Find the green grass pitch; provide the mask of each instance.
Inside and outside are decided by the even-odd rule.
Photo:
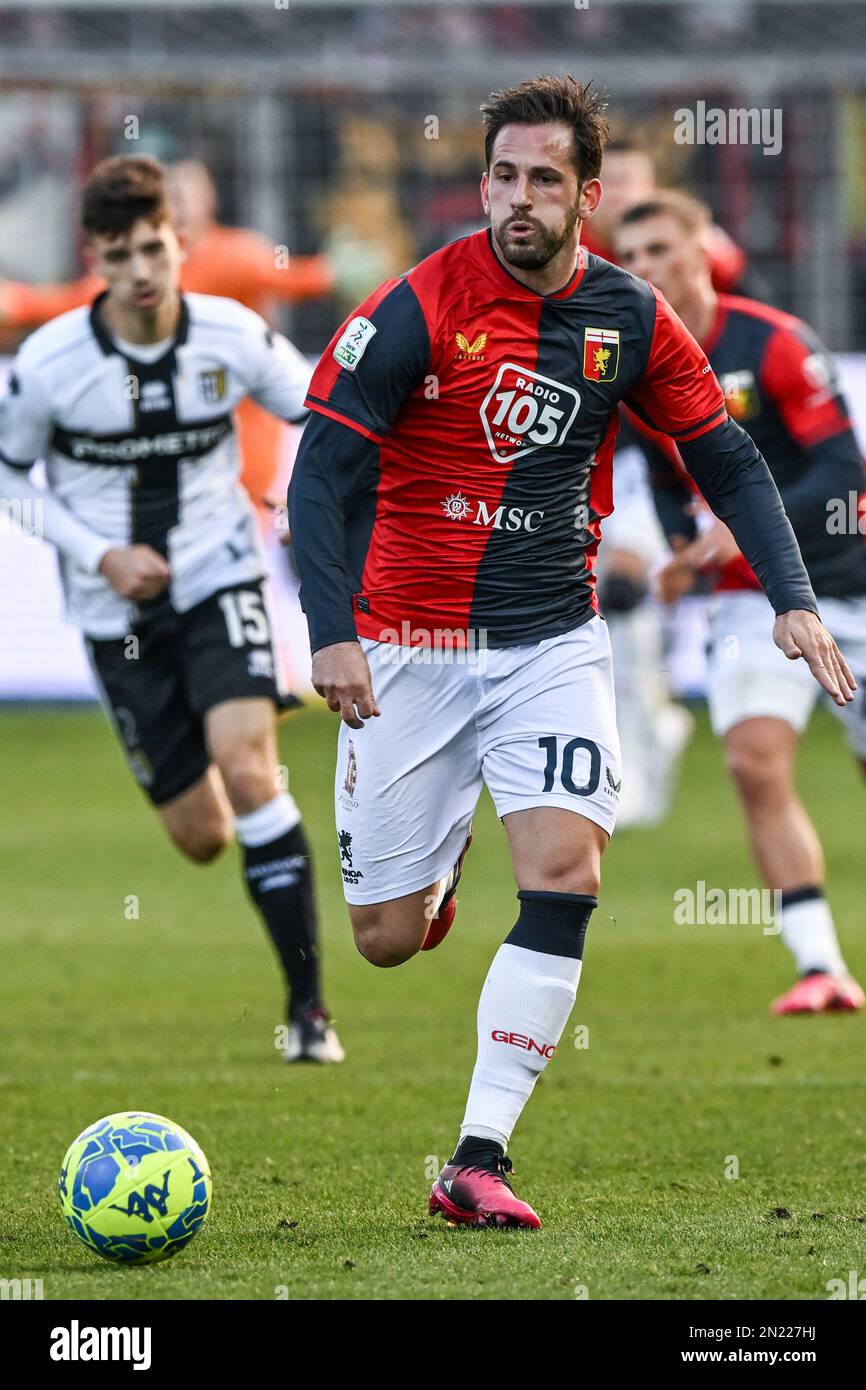
[[[355,953],[342,900],[330,796],[336,719],[312,708],[285,723],[280,745],[317,854],[327,996],[349,1056],[341,1068],[287,1068],[273,1047],[282,998],[271,949],[243,894],[235,850],[207,869],[188,865],[167,845],[98,711],[6,711],[0,717],[2,888],[0,1278],[42,1278],[45,1299],[397,1299],[825,1299],[827,1280],[866,1270],[866,1147],[864,1143],[864,1018],[770,1019],[767,1004],[791,979],[791,963],[778,939],[753,926],[676,926],[672,894],[698,881],[724,888],[756,884],[735,806],[704,718],[688,754],[675,812],[658,831],[617,836],[606,857],[606,880],[588,938],[584,974],[571,1024],[588,1032],[565,1037],[515,1133],[512,1149],[518,1189],[543,1215],[540,1233],[453,1230],[425,1213],[430,1174],[453,1148],[474,1056],[476,999],[490,959],[516,917],[504,834],[486,797],[480,809],[454,931],[440,949],[392,972],[374,970]],[[162,1267],[117,1268],[89,1253],[65,1229],[54,1190],[59,1163],[72,1137],[101,1115],[131,1107],[165,1113],[190,1130],[209,1155],[215,1187],[211,1219],[190,1247]],[[800,782],[825,842],[831,897],[852,971],[866,975],[863,887],[865,788],[829,716],[814,720],[801,755]]]

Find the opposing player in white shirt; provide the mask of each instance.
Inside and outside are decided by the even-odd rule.
[[[281,689],[253,513],[241,487],[232,411],[248,395],[281,419],[300,421],[310,373],[303,356],[256,314],[230,299],[179,293],[183,240],[170,218],[161,166],[147,157],[116,157],[99,164],[84,190],[82,216],[91,265],[108,286],[92,305],[63,315],[34,332],[19,351],[0,406],[0,482],[4,496],[39,503],[43,537],[58,549],[69,618],[82,629],[95,678],[134,775],[152,802],[173,842],[195,863],[212,861],[236,833],[242,848],[246,884],[281,959],[289,991],[288,1060],[340,1061],[344,1055],[322,1004],[310,854],[298,808],[287,792],[277,790],[276,710],[296,702]],[[45,460],[48,491],[35,488],[27,474],[37,458]]]

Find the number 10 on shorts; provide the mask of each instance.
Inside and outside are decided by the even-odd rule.
[[[538,746],[547,752],[542,791],[546,793],[553,791],[557,778],[567,793],[579,796],[592,796],[599,787],[601,768],[601,754],[598,745],[590,740],[578,737],[565,742],[559,758],[559,741],[555,735],[538,739]],[[579,776],[586,766],[586,776],[583,784],[575,783],[575,757],[582,754],[587,755],[578,759]]]

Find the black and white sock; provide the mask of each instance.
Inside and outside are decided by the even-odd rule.
[[[583,945],[589,918],[598,901],[591,896],[546,892],[522,891],[517,894],[521,904],[519,919],[494,958],[480,997],[477,1020],[478,1044],[477,1058],[461,1131],[461,1141],[471,1138],[507,1148],[511,1133],[541,1073],[555,1050],[574,1004],[582,965]]]
[[[296,804],[288,793],[281,792],[265,805],[252,812],[236,817],[236,833],[243,852],[245,881],[251,897],[264,922],[281,962],[289,989],[291,1018],[295,1019],[312,1009],[321,1008],[317,927],[309,846]]]
[[[802,975],[812,972],[821,972],[840,977],[848,973],[841,952],[831,911],[820,886],[811,885],[781,893],[781,932],[782,940],[794,957],[798,973]]]

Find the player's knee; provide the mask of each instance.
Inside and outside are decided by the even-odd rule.
[[[537,874],[533,875],[532,887],[541,891],[557,893],[597,896],[600,888],[601,874],[601,856],[596,852],[584,850],[578,857],[563,849],[555,853],[548,853],[537,866]]]
[[[730,744],[726,750],[726,762],[728,771],[743,798],[749,803],[760,803],[785,797],[790,787],[790,779],[787,760],[753,742],[745,741]]]
[[[600,889],[601,878],[600,873],[600,865],[566,863],[548,865],[544,872],[541,891],[566,894],[577,894],[597,897]]]
[[[244,750],[235,755],[220,761],[219,767],[230,802],[235,813],[241,815],[257,809],[265,804],[277,794],[274,772],[265,758],[250,750]]]
[[[353,905],[350,910],[355,943],[360,954],[370,963],[380,968],[390,968],[400,965],[413,956],[419,948],[420,942],[412,938],[412,934],[395,930],[395,925],[387,920],[382,905],[372,904],[359,907]]]
[[[197,864],[206,864],[211,862],[226,848],[232,837],[231,827],[220,822],[197,824],[170,830],[172,841],[188,859]]]

